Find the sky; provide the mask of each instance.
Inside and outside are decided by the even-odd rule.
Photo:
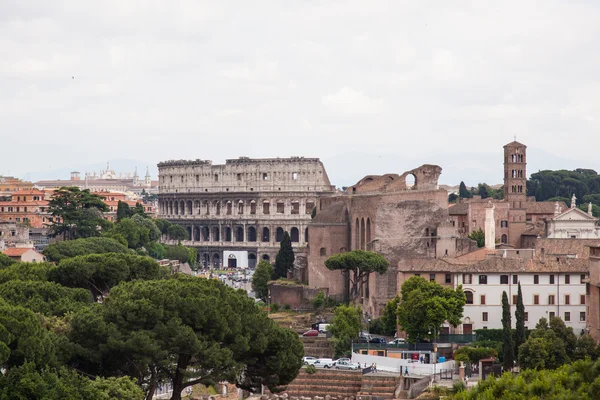
[[[209,159],[217,163],[240,156],[259,157],[305,156],[322,158],[335,184],[350,185],[366,174],[405,171],[427,163],[443,166],[442,182],[456,184],[461,181],[501,183],[502,146],[516,138],[540,155],[528,171],[562,165],[600,169],[596,156],[600,142],[600,2],[591,0],[419,1],[274,1],[2,0],[0,4],[0,174],[34,178],[103,164],[108,160],[130,160],[141,169],[169,159]]]

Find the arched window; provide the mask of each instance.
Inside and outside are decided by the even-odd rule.
[[[248,258],[248,267],[252,269],[256,267],[256,263],[257,259],[256,254],[252,253],[249,253]]]
[[[209,241],[210,239],[210,231],[208,226],[206,226],[202,228],[202,240],[205,241]]]
[[[355,249],[360,249],[360,225],[358,217],[356,220],[355,229]]]
[[[220,268],[220,257],[219,253],[214,253],[213,256],[213,267],[216,268]]]
[[[283,237],[284,232],[283,228],[279,227],[276,230],[276,242],[280,243]]]
[[[225,230],[225,241],[229,241],[228,242],[232,241],[232,231],[230,227],[226,227]]]
[[[212,233],[213,237],[213,241],[220,241],[220,234],[219,227],[217,226],[213,228],[213,232]]]
[[[263,254],[262,256],[262,260],[269,261],[270,259],[269,255],[267,254]]]
[[[365,248],[365,222],[364,218],[361,219],[360,234],[360,249],[361,249],[365,250],[366,246]]]
[[[188,234],[188,235],[186,239],[187,240],[191,240],[192,238],[192,228],[188,226],[186,229]]]
[[[256,242],[257,239],[256,228],[252,226],[251,225],[248,229],[247,240],[249,242]]]
[[[502,243],[506,244],[507,242],[507,235],[505,234],[504,233],[501,237],[501,243]]]
[[[309,239],[309,235],[308,228],[309,227],[305,228],[305,243],[308,243]]]
[[[193,212],[193,210],[192,201],[187,201],[187,214],[191,215]]]
[[[198,227],[194,227],[193,230],[193,241],[200,241],[200,228]]]
[[[204,253],[203,256],[202,264],[204,268],[208,268],[210,265],[210,255],[208,253]]]
[[[320,256],[326,256],[326,250],[323,246],[321,249],[320,247]]]
[[[235,238],[236,242],[243,242],[244,240],[244,229],[241,227],[237,227],[236,229],[236,233]]]
[[[175,201],[177,202],[174,202],[174,214],[177,215],[179,214],[179,202]]]
[[[371,225],[370,218],[367,218],[366,227],[366,242],[367,250],[368,250],[372,247],[371,240]]]
[[[262,231],[262,242],[270,242],[270,232],[269,228],[265,227],[264,227]]]
[[[244,205],[243,201],[240,200],[238,203],[238,214],[240,215],[244,214]]]
[[[299,242],[299,232],[298,228],[294,227],[293,227],[290,232],[291,243],[292,242]]]
[[[232,215],[232,205],[231,201],[228,201],[226,207],[226,214],[228,215]]]
[[[465,291],[466,300],[466,304],[473,304],[473,292],[469,291]]]

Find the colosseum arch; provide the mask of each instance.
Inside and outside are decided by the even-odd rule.
[[[290,231],[290,234],[291,242],[296,242],[296,243],[300,241],[300,236],[298,228],[294,227],[292,227]]]
[[[250,226],[249,228],[248,226],[247,241],[250,242],[256,242],[257,240],[257,236],[256,229],[254,226]]]
[[[210,239],[210,230],[208,226],[204,226],[202,229],[202,241],[209,241]]]
[[[276,242],[280,243],[283,238],[284,231],[282,227],[278,227],[276,230],[275,238]]]
[[[270,231],[268,227],[263,227],[262,232],[262,242],[270,242]]]
[[[218,226],[216,226],[211,230],[213,230],[212,235],[213,241],[220,241],[220,231]]]

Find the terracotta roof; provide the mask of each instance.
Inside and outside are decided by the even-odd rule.
[[[489,257],[484,260],[472,263],[457,264],[448,262],[444,259],[410,259],[405,261],[399,270],[407,272],[452,272],[479,273],[526,272],[532,273],[539,272],[587,272],[589,268],[589,261],[583,258],[567,259],[560,261],[551,260],[546,262],[528,259],[495,257]]]
[[[450,209],[449,210],[449,215],[467,215],[469,206],[468,203],[458,203],[448,208]]]
[[[526,202],[525,205],[526,214],[547,214],[554,215],[555,206],[555,202],[549,202],[545,201],[543,202]],[[559,202],[559,206],[563,209],[567,209],[568,208],[564,202]]]
[[[508,147],[521,146],[526,148],[527,146],[515,140],[514,141],[509,143],[502,147]]]
[[[577,257],[587,259],[589,255],[589,246],[600,246],[600,239],[575,239],[547,238],[545,239],[539,239],[535,241],[537,255],[541,256],[542,252],[541,250],[543,247],[545,255],[577,255]]]
[[[1,252],[5,255],[11,257],[19,257],[26,253],[28,251],[34,249],[28,248],[9,248]]]

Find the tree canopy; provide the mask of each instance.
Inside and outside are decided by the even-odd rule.
[[[72,288],[65,287],[53,282],[35,281],[13,280],[0,284],[0,297],[10,304],[23,306],[35,312],[47,315],[55,315],[62,316],[69,312],[75,311],[81,307],[91,304],[92,300],[90,292],[84,289]]]
[[[283,278],[287,278],[287,273],[292,271],[294,263],[295,257],[291,242],[290,236],[288,232],[284,232],[282,239],[280,243],[280,249],[277,254],[274,269],[274,274],[273,279]]]
[[[478,229],[473,231],[467,236],[471,239],[476,241],[479,248],[481,248],[485,246],[485,234],[481,228]]]
[[[367,281],[369,274],[374,273],[384,274],[389,269],[389,263],[384,257],[377,253],[369,251],[359,250],[354,250],[349,252],[339,253],[328,258],[325,262],[326,268],[330,270],[338,270],[349,273],[350,292],[350,296],[354,299],[358,298],[361,288]]]
[[[9,257],[4,254],[0,253],[0,268],[3,267],[7,266],[14,263],[16,262]]]
[[[400,297],[397,295],[392,299],[388,300],[382,314],[381,318],[383,325],[383,334],[392,336],[397,329],[397,322],[398,308],[401,301]]]
[[[267,303],[268,291],[268,283],[272,278],[274,271],[273,265],[265,260],[261,260],[258,264],[252,277],[252,289],[255,293],[256,298],[260,298],[263,302]]]
[[[162,376],[173,381],[173,399],[181,399],[178,395],[185,387],[199,383],[208,385],[224,380],[237,383],[239,387],[254,391],[259,390],[261,383],[275,392],[295,378],[302,363],[303,347],[297,335],[291,331],[278,326],[244,294],[228,287],[217,280],[180,276],[169,280],[124,282],[112,289],[109,301],[103,304],[101,315],[94,318],[92,314],[75,319],[71,338],[89,350],[104,349],[105,365],[111,365],[114,374],[128,374],[138,381],[154,387]]]
[[[63,187],[55,191],[48,205],[48,211],[54,221],[50,223],[51,232],[51,236],[61,236],[65,239],[73,239],[100,236],[102,228],[110,225],[104,218],[102,213],[108,211],[108,209],[101,196],[91,193],[88,189],[82,190],[77,187]]]
[[[44,249],[43,253],[49,262],[60,262],[62,259],[90,254],[117,253],[128,253],[131,251],[124,245],[114,239],[106,237],[93,237],[90,238],[62,241],[50,244]]]
[[[328,330],[332,333],[334,340],[334,346],[335,356],[338,357],[350,354],[351,350],[351,342],[359,338],[358,337],[362,327],[361,318],[362,311],[358,308],[353,306],[339,305],[334,311],[334,317],[331,326]]]
[[[406,332],[409,342],[414,343],[426,338],[433,339],[440,331],[442,323],[446,322],[455,327],[461,323],[466,298],[461,285],[454,289],[443,286],[435,282],[431,282],[421,277],[413,276],[404,282],[401,288],[401,300],[398,310],[398,321],[401,328]]]

